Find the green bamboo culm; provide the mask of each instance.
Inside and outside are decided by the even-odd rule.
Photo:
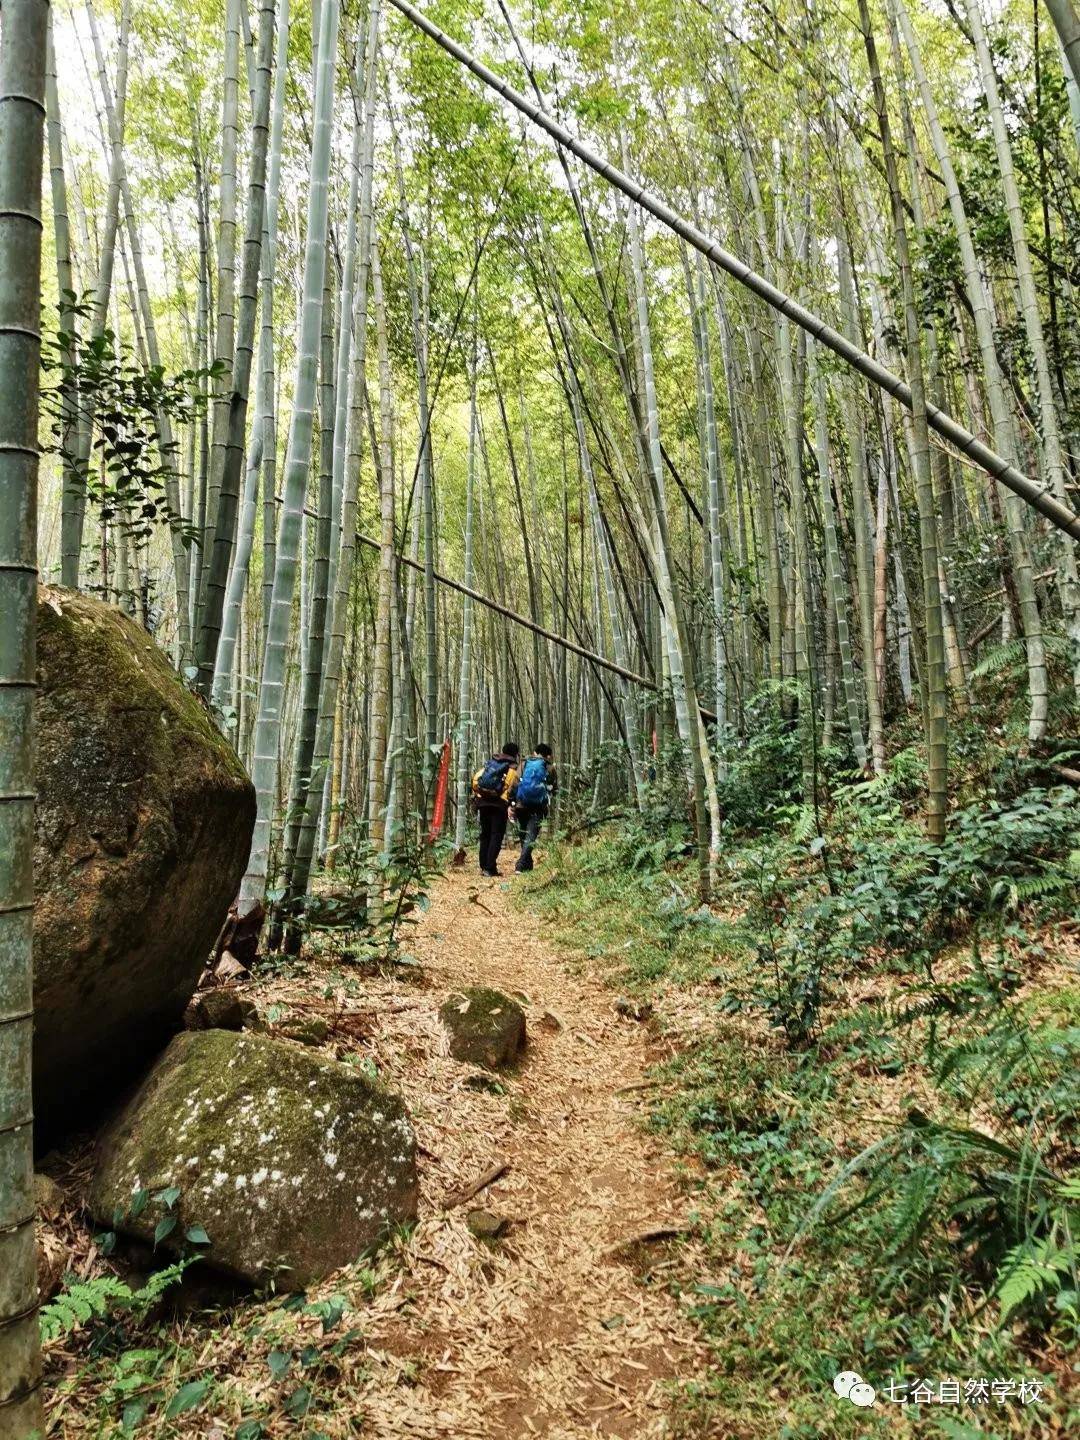
[[[271,119],[272,70],[275,30],[275,7],[271,0],[261,0],[253,102],[251,171],[249,183],[231,384],[226,400],[215,409],[215,426],[221,426],[221,449],[214,452],[218,468],[215,474],[217,499],[214,529],[204,561],[203,603],[197,655],[199,691],[209,698],[213,690],[230,564],[235,550],[241,475],[244,463],[244,437],[258,313],[258,288],[266,207],[268,143]]]
[[[291,898],[294,903],[306,894],[315,844],[318,814],[333,742],[356,549],[356,516],[364,445],[364,376],[368,323],[368,300],[371,272],[371,241],[374,225],[373,194],[377,61],[381,0],[370,0],[363,47],[358,42],[355,85],[356,93],[363,96],[362,126],[358,124],[352,159],[353,178],[357,183],[359,214],[353,261],[359,271],[354,284],[347,274],[343,279],[342,315],[352,306],[351,325],[341,324],[349,343],[339,351],[334,445],[341,443],[342,484],[341,532],[334,580],[319,713],[311,769],[291,877]],[[346,363],[351,352],[351,376]]]
[[[33,717],[36,657],[35,649],[40,311],[41,222],[48,0],[5,0],[0,15],[0,1440],[23,1440],[42,1432],[40,1340],[37,1319],[37,1272],[34,1228],[31,1089],[34,751]]]
[[[308,209],[300,342],[296,365],[296,383],[285,466],[283,503],[277,545],[270,617],[262,669],[251,771],[257,794],[257,818],[247,870],[241,889],[240,911],[245,915],[261,902],[265,894],[271,834],[277,791],[283,694],[303,510],[310,467],[322,315],[328,222],[327,209],[339,9],[337,0],[326,0],[321,13]]]
[[[859,16],[868,62],[892,212],[903,307],[908,381],[911,392],[912,437],[911,454],[915,475],[922,565],[923,607],[926,665],[927,833],[932,843],[941,843],[945,838],[947,799],[947,691],[934,499],[930,466],[929,441],[920,334],[905,217],[883,81],[866,0],[859,0]]]

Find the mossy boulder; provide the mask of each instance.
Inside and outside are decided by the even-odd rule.
[[[43,588],[38,603],[38,738],[34,868],[36,907],[33,932],[35,1011],[34,1060],[35,1109],[45,1123],[70,1120],[73,1101],[98,1102],[161,1046],[179,1023],[245,869],[255,815],[255,793],[243,767],[199,700],[186,690],[151,637],[122,612],[69,590]]]
[[[258,1022],[257,1008],[251,1000],[239,995],[232,986],[219,986],[199,992],[190,1001],[183,1015],[184,1027],[190,1030],[220,1029],[235,1030],[256,1026]]]
[[[174,1207],[178,1223],[166,1246],[197,1224],[209,1235],[206,1262],[250,1284],[274,1280],[280,1289],[301,1288],[351,1262],[384,1237],[391,1225],[416,1218],[418,1198],[415,1137],[402,1100],[351,1068],[263,1035],[210,1030],[176,1035],[133,1098],[99,1139],[89,1203],[95,1218],[140,1240],[152,1240],[162,1212],[154,1203],[131,1205],[140,1191],[180,1190]]]
[[[469,987],[450,996],[439,1010],[440,1019],[450,1035],[450,1052],[453,1057],[491,1070],[500,1069],[514,1062],[524,1047],[526,1039],[525,1013],[518,1003],[498,990],[484,987]]]

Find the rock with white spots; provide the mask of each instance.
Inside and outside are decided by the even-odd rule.
[[[179,1222],[164,1245],[177,1243],[192,1226],[201,1226],[210,1238],[206,1262],[252,1284],[274,1280],[279,1289],[299,1289],[360,1257],[395,1225],[416,1219],[418,1196],[415,1136],[402,1100],[353,1069],[263,1035],[209,1029],[176,1035],[141,1087],[99,1140],[90,1204],[96,1219],[142,1240],[151,1239],[162,1210],[156,1204],[131,1203],[141,1193],[180,1189],[174,1212]]]

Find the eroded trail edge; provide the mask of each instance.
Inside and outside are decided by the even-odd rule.
[[[649,1063],[644,1029],[616,1014],[610,989],[572,970],[543,937],[537,920],[509,901],[507,886],[452,874],[437,883],[414,944],[431,985],[380,1008],[378,1034],[370,1041],[382,1074],[406,1095],[424,1153],[422,1216],[397,1281],[377,1299],[365,1327],[370,1368],[363,1409],[372,1435],[497,1439],[530,1435],[649,1437],[672,1434],[673,1382],[704,1373],[707,1357],[670,1284],[689,1262],[685,1250],[639,1236],[685,1227],[689,1206],[670,1159],[643,1129],[640,1085]],[[443,997],[464,983],[498,987],[526,1008],[529,1040],[525,1060],[493,1090],[474,1089],[473,1068],[450,1059],[437,1012]],[[472,1201],[511,1221],[505,1237],[492,1245],[473,1236],[465,1220],[471,1205],[452,1202],[488,1170],[505,1161],[509,1168]]]

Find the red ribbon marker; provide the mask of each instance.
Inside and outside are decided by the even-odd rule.
[[[445,818],[448,790],[451,745],[449,738],[444,741],[439,762],[433,811],[428,840],[433,844],[441,832]]]

